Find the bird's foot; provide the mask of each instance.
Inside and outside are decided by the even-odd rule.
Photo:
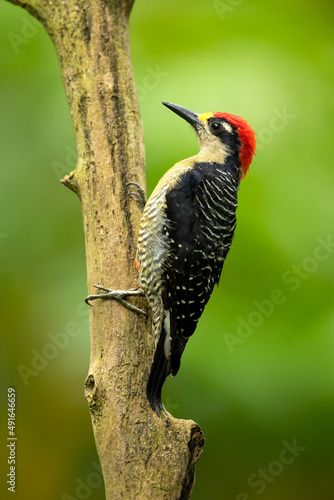
[[[146,318],[148,316],[146,312],[139,308],[131,304],[125,300],[125,297],[134,296],[142,296],[144,295],[142,291],[137,289],[133,289],[125,291],[119,290],[112,290],[99,285],[93,285],[98,289],[103,291],[107,293],[102,293],[94,295],[87,296],[85,300],[86,304],[91,305],[90,301],[97,299],[115,299],[121,304],[128,309],[139,314],[143,314]]]
[[[129,193],[129,195],[134,197],[138,203],[142,211],[143,211],[147,201],[144,189],[137,183],[133,182],[127,183],[127,187],[132,187],[137,191],[133,191]]]

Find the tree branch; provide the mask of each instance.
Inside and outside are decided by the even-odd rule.
[[[136,286],[136,275],[134,263],[138,226],[141,214],[136,202],[128,196],[128,183],[134,181],[145,186],[145,175],[143,134],[131,63],[128,24],[128,18],[133,4],[133,0],[15,0],[11,2],[25,8],[44,24],[54,43],[59,59],[75,132],[78,154],[77,168],[61,181],[76,193],[81,200],[86,244],[88,289],[92,293],[94,283],[117,289],[126,289]],[[194,479],[194,468],[204,442],[204,437],[198,425],[192,421],[178,420],[167,414],[159,419],[149,406],[146,396],[146,385],[154,353],[151,323],[113,301],[98,301],[90,309],[91,355],[89,371],[85,384],[85,395],[90,408],[96,444],[103,472],[107,500],[122,498],[186,499],[190,497]],[[144,299],[134,299],[142,309],[149,309]]]

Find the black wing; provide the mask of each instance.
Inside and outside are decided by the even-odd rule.
[[[171,253],[169,257],[165,273],[165,279],[164,308],[170,311],[171,356],[168,371],[175,375],[178,371],[182,354],[188,339],[195,331],[198,321],[211,295],[213,288],[219,281],[224,261],[230,247],[236,223],[235,213],[237,202],[238,181],[226,172],[220,164],[217,169],[214,164],[200,163],[190,170],[174,188],[167,195],[167,218],[169,222],[168,230],[171,244]]]

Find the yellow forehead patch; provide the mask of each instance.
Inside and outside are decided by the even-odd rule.
[[[213,114],[213,112],[206,112],[208,113],[204,113],[198,116],[198,119],[201,121],[205,123]]]

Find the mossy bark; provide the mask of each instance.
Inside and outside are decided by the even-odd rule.
[[[75,132],[78,154],[77,168],[61,181],[76,193],[81,200],[86,244],[88,289],[92,294],[94,283],[117,289],[126,289],[138,286],[134,261],[140,210],[135,201],[128,196],[127,183],[134,181],[145,187],[145,174],[143,134],[131,63],[128,22],[133,0],[12,0],[12,2],[25,8],[43,23],[54,43],[59,59]],[[90,309],[91,355],[89,371],[85,384],[85,395],[90,408],[96,444],[103,472],[107,500],[116,499],[185,499],[190,497],[194,479],[194,468],[204,441],[203,433],[194,421],[177,420],[168,414],[159,419],[149,406],[146,396],[146,383],[153,357],[153,341],[150,321],[122,307],[115,301],[95,301]],[[147,310],[145,299],[135,299],[136,305]]]

